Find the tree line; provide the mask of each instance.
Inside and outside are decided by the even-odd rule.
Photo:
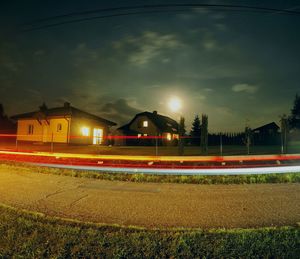
[[[287,144],[291,137],[299,135],[300,127],[300,96],[296,94],[293,105],[289,115],[282,115],[280,119],[281,123],[280,127],[281,131],[274,134],[267,134],[262,136],[255,134],[249,125],[246,126],[244,132],[227,132],[213,133],[211,134],[207,132],[208,117],[202,115],[202,124],[198,115],[196,115],[193,121],[191,129],[187,139],[186,144],[194,146],[201,146],[202,151],[206,151],[208,143],[211,145],[246,145],[248,152],[251,144],[268,145],[272,144],[277,145],[281,143],[284,149],[286,149]]]

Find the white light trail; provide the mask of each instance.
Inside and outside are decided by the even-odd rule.
[[[245,168],[240,168],[208,169],[175,169],[153,168],[138,168],[122,167],[88,166],[58,164],[36,163],[27,163],[29,164],[37,166],[49,167],[69,169],[84,170],[88,170],[104,172],[117,173],[125,173],[134,174],[139,173],[146,174],[169,175],[238,175],[261,174],[269,174],[274,173],[278,174],[287,173],[293,173],[300,172],[300,166],[287,166],[267,167]]]

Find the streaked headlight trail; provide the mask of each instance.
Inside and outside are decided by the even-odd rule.
[[[252,174],[285,173],[300,172],[300,154],[282,155],[265,155],[233,156],[148,156],[105,155],[78,154],[58,153],[36,152],[24,152],[0,151],[0,160],[6,161],[26,163],[32,165],[83,170],[91,170],[95,171],[116,173],[120,172],[127,173],[159,174],[180,175],[223,175]]]

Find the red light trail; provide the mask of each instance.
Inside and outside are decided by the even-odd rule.
[[[300,172],[300,158],[300,154],[287,155],[229,156],[150,156],[107,155],[76,154],[62,153],[30,152],[0,151],[0,160],[4,161],[17,162],[43,166],[87,170],[92,170],[112,172],[140,173],[173,174],[230,174],[269,173]]]

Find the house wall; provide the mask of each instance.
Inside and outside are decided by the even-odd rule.
[[[18,120],[17,125],[17,140],[22,141],[38,141],[36,142],[42,141],[43,137],[43,128],[42,126],[37,120],[33,119],[25,119],[23,120]],[[28,129],[29,125],[33,125],[33,134],[28,134]]]
[[[46,122],[47,121],[43,121],[43,129],[44,131],[43,142],[52,142],[52,141],[56,143],[68,143],[69,130],[69,126],[71,119],[69,118],[54,118],[49,120],[50,124],[49,126]],[[59,129],[57,128],[60,123],[61,125],[61,130],[57,130]]]
[[[71,138],[70,139],[70,143],[75,144],[93,144],[93,132],[94,128],[104,129],[103,130],[103,142],[100,144],[104,145],[108,143],[107,139],[106,138],[108,134],[109,130],[108,126],[106,124],[102,124],[97,121],[93,120],[89,120],[84,118],[78,118],[72,117],[72,121],[70,130],[70,134]],[[83,126],[84,127],[89,128],[89,136],[83,136],[82,131]]]
[[[157,132],[157,128],[156,127],[150,119],[146,116],[138,116],[132,123],[130,126],[130,129],[136,131],[143,133],[141,134],[146,134],[149,136],[155,136],[160,132]],[[148,121],[148,127],[143,127],[143,121]]]
[[[130,128],[130,130],[136,131],[141,133],[143,136],[143,134],[147,134],[147,136],[157,136],[157,135],[162,137],[162,139],[159,139],[158,142],[159,145],[174,145],[173,134],[171,134],[171,136],[172,140],[168,140],[167,137],[168,133],[166,132],[159,132],[156,126],[147,116],[139,116],[131,123]],[[137,139],[136,142],[137,145],[154,145],[156,144],[156,140],[154,139]],[[127,145],[134,141],[130,140],[126,141],[127,140],[118,140],[116,143],[120,145],[127,144]],[[148,127],[143,127],[143,121],[148,121]]]
[[[18,120],[18,125],[17,132],[18,136],[17,139],[21,141],[26,141],[47,142],[68,143],[69,128],[68,124],[70,124],[70,118],[54,118],[48,120],[49,124],[44,120],[39,121],[35,119],[28,119]],[[29,134],[28,131],[29,125],[33,125],[33,134]],[[58,124],[61,124],[61,130],[58,131],[57,128]]]

